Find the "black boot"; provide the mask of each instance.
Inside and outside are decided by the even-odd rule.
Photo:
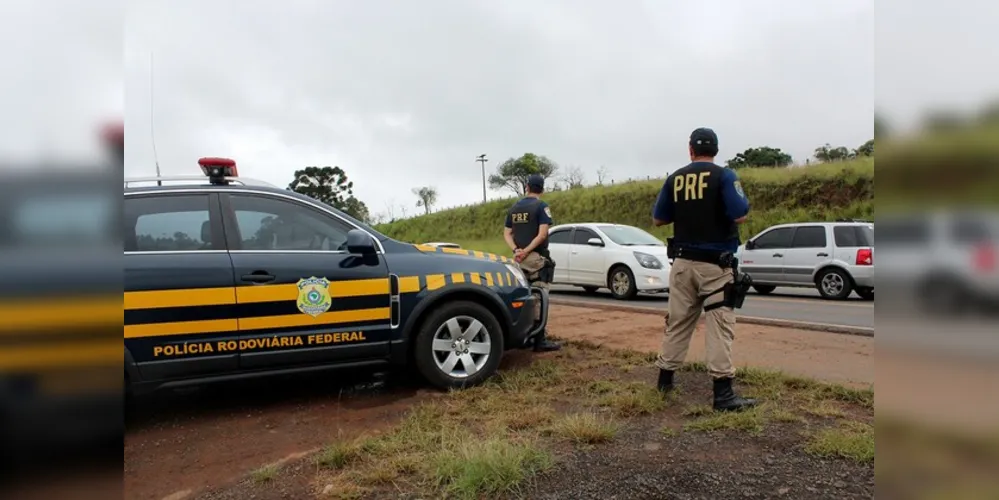
[[[756,399],[742,398],[735,393],[732,387],[733,378],[722,378],[720,379],[714,379],[713,383],[714,395],[714,401],[713,406],[716,411],[737,411],[749,408],[756,405]]]
[[[547,331],[543,331],[534,338],[534,352],[548,352],[560,350],[562,346],[557,343],[547,340],[546,335]]]
[[[660,369],[659,372],[658,382],[657,384],[658,390],[664,394],[671,392],[674,388],[674,371],[670,370]]]

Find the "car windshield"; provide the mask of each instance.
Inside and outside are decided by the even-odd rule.
[[[626,246],[646,245],[649,246],[664,246],[664,243],[654,236],[645,231],[635,227],[620,225],[599,225],[598,228],[610,239],[619,245]]]

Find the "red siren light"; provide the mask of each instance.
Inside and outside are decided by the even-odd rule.
[[[225,177],[238,177],[238,172],[236,163],[233,159],[218,157],[203,157],[198,160],[199,165],[203,172],[210,180],[214,184],[226,184]]]

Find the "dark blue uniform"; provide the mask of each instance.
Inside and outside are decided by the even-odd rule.
[[[505,227],[513,230],[513,238],[519,249],[528,246],[538,234],[541,224],[553,225],[550,207],[546,202],[534,197],[524,197],[509,209],[505,222]],[[548,242],[546,238],[536,249],[541,251],[548,249]]]
[[[547,289],[552,278],[555,264],[551,259],[548,249],[547,234],[542,233],[541,226],[553,224],[551,211],[547,203],[541,200],[540,196],[544,189],[544,179],[539,175],[531,175],[527,182],[528,195],[521,199],[510,208],[506,217],[505,226],[510,233],[517,250],[524,250],[518,261],[521,269],[530,282],[533,288]],[[544,331],[535,338],[535,351],[552,351],[561,348],[558,344],[548,341]],[[533,249],[527,249],[541,233],[546,237]],[[541,321],[541,306],[535,307],[535,321]]]
[[[720,252],[727,251],[736,252],[740,244],[737,227],[733,221],[747,215],[751,206],[743,191],[737,175],[734,171],[708,162],[694,162],[669,176],[665,181],[652,212],[654,218],[669,223],[674,223],[675,243],[687,247]],[[691,184],[695,196],[702,195],[700,199],[685,199],[688,192],[686,180],[691,174],[698,175],[696,184]],[[676,208],[678,203],[697,203],[702,206],[679,213],[679,221]],[[701,193],[701,172],[716,176],[716,180],[704,177],[705,189],[715,189],[715,192]]]
[[[703,309],[706,323],[706,355],[709,372],[714,380],[714,409],[719,410],[738,410],[755,404],[754,400],[741,398],[733,393],[732,382],[735,372],[731,356],[731,346],[734,335],[735,313],[725,296],[733,291],[734,273],[726,254],[737,252],[740,242],[737,220],[747,215],[750,207],[735,172],[714,163],[713,159],[718,151],[716,134],[709,129],[698,129],[691,134],[689,146],[692,162],[668,176],[652,210],[653,218],[657,225],[674,224],[674,235],[672,245],[678,252],[670,270],[670,297],[666,331],[662,350],[656,364],[660,369],[658,387],[666,393],[673,388],[673,374],[685,361],[691,339]]]

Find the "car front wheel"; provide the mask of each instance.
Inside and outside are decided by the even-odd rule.
[[[498,367],[504,348],[502,329],[497,319],[488,309],[474,302],[461,301],[446,304],[431,313],[418,332],[414,348],[414,360],[418,370],[435,387],[445,390],[475,386],[492,376]]]
[[[624,300],[628,300],[634,297],[637,293],[637,288],[633,274],[627,266],[617,266],[610,272],[609,286],[612,295],[615,299]]]
[[[827,269],[822,272],[816,281],[817,287],[819,292],[823,298],[828,299],[842,300],[847,298],[853,290],[851,279],[845,272],[838,269]]]
[[[764,295],[772,293],[776,288],[776,286],[768,285],[753,285],[752,287],[758,294]]]

